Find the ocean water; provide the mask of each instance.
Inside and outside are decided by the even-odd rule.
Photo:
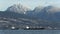
[[[0,30],[0,34],[60,34],[60,30]]]

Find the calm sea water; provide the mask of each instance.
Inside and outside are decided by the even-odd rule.
[[[60,34],[60,30],[0,30],[0,34]]]

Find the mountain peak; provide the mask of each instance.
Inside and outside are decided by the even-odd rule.
[[[17,4],[15,4],[9,7],[7,10],[8,11],[19,13],[24,14],[28,11],[30,11],[30,9],[29,8],[24,6],[19,3]]]

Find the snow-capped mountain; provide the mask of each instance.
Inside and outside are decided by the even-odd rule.
[[[37,7],[33,10],[33,11],[28,14],[30,17],[34,17],[39,18],[45,20],[58,21],[60,20],[60,8],[58,8],[54,6],[48,6],[44,7],[39,7],[41,8]]]
[[[8,11],[13,12],[21,14],[24,14],[32,18],[34,17],[34,18],[46,20],[57,21],[59,21],[60,19],[60,8],[54,6],[48,5],[50,6],[44,6],[46,7],[40,6],[36,7],[34,10],[30,10],[29,8],[22,6],[24,5],[18,4],[14,4],[14,5],[8,8],[7,11],[10,12]]]
[[[19,3],[20,4],[15,4],[9,7],[8,7],[6,11],[9,11],[18,13],[22,14],[26,14],[27,11],[31,11],[30,10],[29,8],[24,6]]]

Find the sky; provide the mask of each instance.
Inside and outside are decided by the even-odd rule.
[[[44,6],[53,5],[59,7],[60,7],[60,0],[0,0],[0,11],[5,11],[6,9],[14,4],[15,4],[19,3],[32,9],[33,9],[38,6]]]

